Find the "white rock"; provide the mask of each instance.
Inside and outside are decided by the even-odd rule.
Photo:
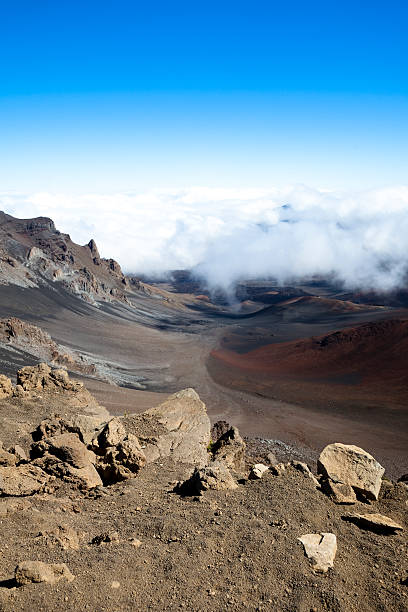
[[[318,470],[324,477],[329,478],[336,483],[342,483],[350,486],[358,492],[362,493],[369,499],[378,499],[381,484],[381,480],[385,470],[371,455],[362,449],[353,445],[347,445],[339,443],[334,443],[325,447],[320,456],[318,462]]]
[[[323,532],[319,534],[306,534],[297,539],[303,544],[306,555],[310,561],[313,569],[320,572],[327,572],[329,568],[333,567],[335,557],[337,550],[337,539],[335,534]]]
[[[251,470],[249,474],[249,479],[253,479],[253,480],[257,479],[261,479],[265,472],[266,472],[270,469],[265,465],[260,463],[252,466]]]

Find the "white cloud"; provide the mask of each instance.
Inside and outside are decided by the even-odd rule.
[[[336,273],[349,287],[393,288],[403,283],[408,264],[408,186],[399,186],[357,193],[340,193],[298,186],[282,189],[216,189],[196,187],[177,190],[155,190],[144,193],[123,193],[106,195],[86,194],[80,196],[46,193],[26,195],[0,193],[0,208],[17,217],[50,216],[61,231],[69,233],[76,242],[87,243],[91,237],[95,238],[102,255],[116,258],[126,271],[152,273],[173,269],[197,267],[212,286],[220,285],[226,287],[239,278],[273,275],[283,280],[294,276]]]

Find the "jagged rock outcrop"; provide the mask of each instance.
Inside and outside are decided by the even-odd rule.
[[[42,469],[45,473],[72,484],[72,486],[82,489],[91,489],[103,484],[101,479],[93,464],[89,463],[79,469],[67,462],[64,462],[54,455],[46,453],[41,457],[36,459],[32,462],[32,465]]]
[[[45,363],[41,363],[36,366],[27,366],[20,369],[17,373],[17,385],[20,385],[24,391],[29,391],[46,389],[47,390],[59,388],[70,391],[77,391],[83,389],[82,383],[77,382],[70,380],[69,376],[66,370],[60,369],[53,369]]]
[[[93,439],[100,430],[101,426],[105,423],[107,413],[102,412],[102,416],[85,415],[79,414],[64,418],[56,416],[42,421],[33,433],[33,438],[36,440],[52,437],[58,434],[62,434],[67,432],[77,434],[80,441],[87,445],[91,445]]]
[[[135,477],[139,470],[145,465],[146,459],[136,436],[126,432],[120,419],[114,418],[105,423],[99,418],[82,415],[78,415],[68,419],[57,417],[43,421],[32,436],[38,440],[32,447],[31,454],[35,464],[51,474],[74,484],[82,488],[93,488],[105,484],[109,484]]]
[[[214,461],[219,461],[224,463],[228,467],[238,472],[244,471],[245,467],[245,453],[246,445],[237,428],[231,425],[226,431],[224,426],[219,428],[220,434],[217,440],[213,445],[211,449]],[[223,433],[220,432],[224,429]]]
[[[53,455],[62,461],[68,463],[74,467],[79,468],[85,467],[89,464],[95,464],[96,460],[96,456],[79,440],[78,436],[73,433],[64,433],[43,440],[32,447],[32,455],[41,457],[47,454]]]
[[[3,446],[2,442],[0,440],[0,465],[3,466],[7,467],[15,466],[18,462],[19,464],[20,460],[18,456],[14,453],[10,452],[10,448],[9,450],[4,449]]]
[[[359,447],[337,443],[327,445],[320,455],[318,462],[318,471],[324,478],[329,480],[336,485],[341,484],[346,486],[345,492],[339,491],[344,495],[350,494],[349,486],[356,492],[362,494],[368,499],[377,500],[381,485],[381,480],[385,470],[371,455]]]
[[[99,458],[96,466],[105,484],[123,481],[134,477],[146,463],[146,458],[142,450],[137,437],[129,433],[126,437],[114,446],[108,448],[103,457]]]
[[[94,364],[87,363],[81,356],[73,352],[69,352],[52,340],[51,336],[39,327],[15,317],[9,317],[0,319],[0,344],[3,344],[5,348],[11,347],[15,347],[43,360],[56,365],[64,366],[74,371],[89,374],[93,374],[97,371]],[[1,375],[0,377],[0,386],[1,384]]]
[[[17,371],[17,385],[12,388],[12,397],[30,400],[37,397],[44,398],[51,396],[60,395],[64,405],[66,417],[48,418],[42,422],[34,435],[38,441],[44,434],[48,426],[52,431],[62,433],[66,431],[82,431],[87,437],[87,441],[92,438],[100,423],[105,422],[109,417],[108,411],[96,401],[82,383],[70,379],[65,369],[51,369],[46,363],[41,363],[36,366],[27,366]],[[71,413],[70,418],[67,413]]]
[[[84,246],[74,243],[68,234],[59,232],[51,219],[40,217],[32,219],[17,219],[0,211],[0,284],[15,284],[25,287],[39,287],[48,281],[59,283],[69,292],[74,294],[88,302],[95,304],[99,301],[117,301],[129,303],[124,290],[128,285],[126,278],[123,274],[119,264],[115,260],[101,258],[94,239]]]
[[[115,417],[110,420],[104,426],[94,437],[92,441],[92,446],[95,452],[104,453],[106,452],[108,448],[113,447],[120,443],[126,436],[126,430],[121,419]]]
[[[131,433],[127,433],[121,419],[117,418],[113,418],[100,429],[91,441],[91,447],[98,455],[96,467],[102,477],[103,482],[107,484],[124,480],[134,477],[146,463],[146,457],[142,450],[137,437]]]
[[[211,428],[211,440],[213,444],[216,444],[221,437],[231,428],[231,426],[228,422],[223,420],[220,420],[215,422]]]

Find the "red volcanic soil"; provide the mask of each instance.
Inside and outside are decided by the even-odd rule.
[[[387,406],[404,407],[408,396],[408,320],[392,319],[368,323],[321,336],[287,342],[269,344],[245,353],[222,349],[212,351],[208,365],[213,377],[224,385],[247,390],[266,396],[307,404],[311,402],[315,405],[322,400],[368,402],[372,404],[387,401]]]

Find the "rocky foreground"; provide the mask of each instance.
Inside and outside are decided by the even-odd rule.
[[[294,460],[282,463],[270,452],[253,459],[237,429],[221,421],[211,427],[205,406],[192,388],[172,395],[158,407],[141,413],[112,418],[81,384],[70,380],[65,370],[42,365],[20,369],[15,386],[6,376],[0,376],[0,412],[2,444],[0,450],[0,610],[233,610],[341,611],[408,610],[407,474],[396,484],[387,479],[382,466],[369,454],[356,446],[333,443],[323,449],[316,467]]]

